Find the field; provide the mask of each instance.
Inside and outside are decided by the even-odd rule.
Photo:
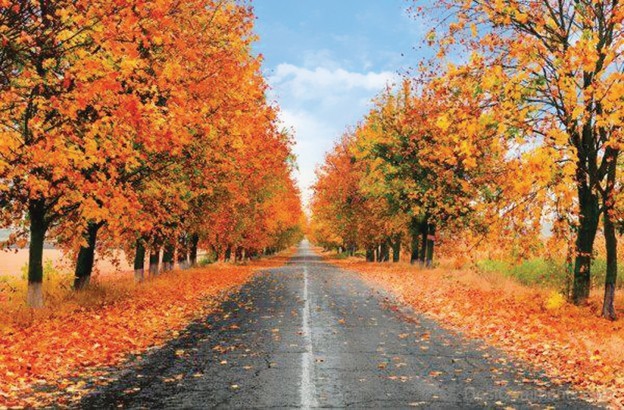
[[[17,250],[8,250],[0,252],[0,278],[7,277],[22,277],[28,262],[28,249],[19,249]],[[125,256],[121,251],[116,258],[110,258],[98,259],[95,266],[96,270],[102,273],[120,271],[128,271],[132,269]],[[43,257],[44,263],[50,264],[59,270],[64,271],[71,270],[71,265],[72,261],[60,250],[56,249],[44,249]]]

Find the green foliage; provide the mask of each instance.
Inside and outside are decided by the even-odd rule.
[[[350,256],[349,252],[340,252],[335,255],[335,259],[339,259],[340,260],[349,258]]]
[[[211,252],[201,256],[198,261],[198,265],[199,267],[203,267],[207,266],[216,262],[216,255],[212,252]]]
[[[62,283],[67,282],[69,287],[69,280],[71,275],[66,272],[62,272],[55,267],[51,259],[46,259],[43,264],[44,281],[51,282],[58,282]],[[21,272],[21,279],[26,281],[28,277],[28,264],[24,264],[20,270]]]
[[[565,264],[561,262],[557,262],[553,260],[548,260],[541,258],[534,258],[515,264],[506,261],[494,260],[484,260],[477,263],[478,269],[485,272],[498,272],[504,275],[515,279],[522,284],[530,286],[542,286],[557,289],[567,289],[568,276]]]
[[[567,266],[564,261],[556,261],[551,259],[537,258],[533,258],[515,264],[509,262],[498,260],[482,260],[477,262],[477,268],[483,272],[497,272],[515,279],[522,284],[529,286],[541,286],[555,289],[568,290],[570,285],[570,277]],[[604,283],[606,272],[606,260],[601,258],[593,259],[591,268],[592,276],[592,281],[595,286],[599,286]],[[624,265],[618,264],[618,275],[617,288],[624,288]]]
[[[356,257],[365,258],[366,256],[366,251],[364,250],[357,250],[354,255]]]
[[[591,269],[593,285],[599,286],[605,283],[606,271],[607,264],[606,259],[602,258],[597,258],[592,261]],[[616,286],[618,288],[624,288],[624,265],[619,260],[618,267]]]

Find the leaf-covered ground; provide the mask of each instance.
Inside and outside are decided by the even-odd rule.
[[[368,282],[392,292],[419,312],[425,313],[447,327],[457,330],[470,337],[481,339],[493,346],[500,348],[515,357],[533,364],[558,382],[568,382],[578,389],[586,392],[590,401],[608,402],[615,407],[624,407],[624,358],[621,353],[624,345],[624,330],[621,322],[611,322],[598,318],[598,299],[590,307],[580,308],[566,303],[553,292],[524,286],[500,276],[484,275],[470,271],[422,270],[408,264],[385,264],[367,263],[358,259],[332,260],[338,266],[358,272]]]
[[[36,311],[26,310],[7,298],[0,302],[2,325],[0,332],[0,400],[0,406],[33,406],[53,403],[61,405],[74,397],[78,397],[99,383],[107,383],[107,367],[120,364],[134,355],[138,355],[175,337],[193,320],[217,309],[222,296],[247,281],[260,269],[282,265],[287,259],[287,254],[243,265],[216,264],[203,268],[165,273],[140,285],[133,284],[131,274],[105,276],[92,289],[75,295],[69,290],[55,298],[50,295],[47,308]]]

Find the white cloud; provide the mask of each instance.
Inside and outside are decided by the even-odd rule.
[[[340,129],[334,127],[330,124],[320,121],[311,113],[304,111],[291,111],[287,109],[283,109],[280,113],[280,119],[283,126],[294,131],[296,138],[294,150],[297,159],[299,170],[297,173],[298,184],[301,191],[304,202],[309,203],[311,193],[310,188],[315,180],[315,167],[324,157],[325,152],[332,148],[333,138],[340,133]]]
[[[281,108],[280,118],[284,126],[294,130],[296,142],[295,153],[298,158],[299,172],[298,179],[304,201],[307,205],[311,194],[310,187],[315,180],[314,168],[323,161],[324,155],[346,128],[355,125],[370,109],[372,98],[397,79],[397,75],[389,71],[375,72],[354,72],[342,68],[334,61],[328,61],[314,68],[301,67],[288,63],[279,64],[268,80],[272,87],[271,94],[278,102]]]
[[[270,83],[282,90],[286,90],[297,98],[310,99],[321,98],[347,91],[356,90],[364,90],[376,93],[380,91],[385,85],[395,80],[395,73],[387,71],[377,73],[373,72],[361,73],[353,72],[340,68],[332,69],[321,67],[310,69],[284,63],[277,66],[275,73],[269,79]]]

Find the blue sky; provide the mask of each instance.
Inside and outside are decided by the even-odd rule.
[[[285,126],[293,129],[296,140],[295,152],[298,158],[299,170],[297,177],[306,204],[310,195],[309,187],[314,181],[314,168],[323,161],[324,154],[348,127],[356,124],[370,109],[372,100],[387,84],[395,81],[404,70],[415,66],[420,59],[429,55],[429,51],[422,48],[422,40],[429,28],[426,22],[416,20],[405,12],[410,3],[405,0],[253,0],[256,17],[256,31],[261,40],[255,45],[255,51],[264,55],[264,72],[271,86],[270,98],[276,101],[281,108],[281,120]]]

